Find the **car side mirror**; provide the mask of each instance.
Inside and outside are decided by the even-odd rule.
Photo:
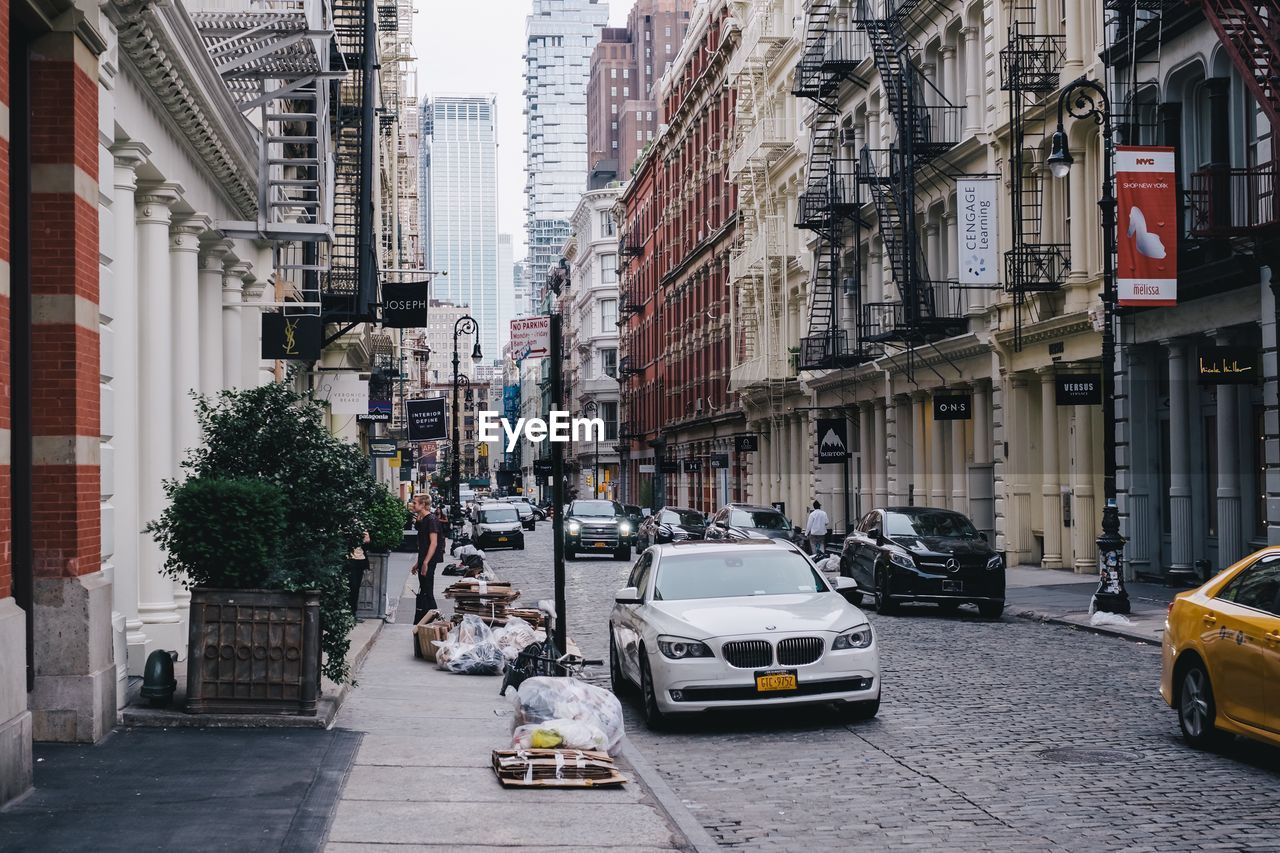
[[[618,591],[615,595],[615,602],[618,604],[641,604],[643,601],[640,591],[635,587],[627,587]]]
[[[867,537],[877,544],[883,544],[883,538],[881,528],[873,528],[867,532]]]
[[[840,592],[858,590],[858,585],[854,579],[846,576],[838,576],[832,579],[835,591]]]
[[[989,544],[990,544],[990,537],[986,531],[980,531],[980,535],[983,540]]]

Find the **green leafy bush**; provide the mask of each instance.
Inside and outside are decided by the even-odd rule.
[[[370,474],[367,458],[359,448],[332,435],[325,425],[325,410],[319,402],[283,384],[275,383],[260,387],[221,392],[214,400],[197,397],[197,412],[203,435],[203,445],[190,451],[182,464],[191,481],[249,480],[278,490],[284,523],[278,528],[278,552],[262,555],[269,560],[261,588],[289,591],[320,590],[324,674],[336,683],[349,678],[346,657],[354,618],[347,607],[344,559],[351,550],[362,543],[366,520],[387,492]],[[171,503],[165,516],[147,526],[170,555],[165,571],[177,579],[212,587],[238,586],[241,576],[230,574],[229,561],[200,563],[212,567],[204,577],[183,576],[187,536],[199,535],[173,514],[173,503],[185,483],[166,483]],[[241,514],[239,507],[209,509],[210,514]],[[208,544],[192,545],[190,554],[202,554]],[[259,545],[237,546],[252,549],[262,545],[257,533],[247,535]]]
[[[410,519],[410,513],[400,498],[383,488],[381,496],[369,507],[365,517],[365,524],[370,536],[370,541],[367,546],[371,551],[390,551],[400,544]]]

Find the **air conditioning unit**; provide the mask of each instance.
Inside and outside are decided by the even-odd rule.
[[[853,127],[842,127],[839,132],[839,144],[842,146],[852,146],[856,144],[856,133]]]
[[[703,412],[704,402],[702,398],[697,398],[694,402],[694,411],[699,414]]]

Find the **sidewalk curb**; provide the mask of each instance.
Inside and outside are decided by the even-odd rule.
[[[670,822],[684,837],[690,849],[698,853],[710,853],[721,849],[706,829],[700,824],[680,798],[661,777],[655,767],[639,753],[630,740],[624,736],[622,743],[622,754],[641,782],[646,787]]]
[[[1031,610],[1025,610],[1017,612],[1007,610],[1005,614],[1027,621],[1053,624],[1077,629],[1102,636],[1106,636],[1144,645],[1160,645],[1160,640],[1156,638],[1145,638],[1118,631],[1108,627],[1083,624],[1065,618]]]

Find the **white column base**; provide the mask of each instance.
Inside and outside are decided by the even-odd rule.
[[[110,581],[100,572],[76,578],[38,578],[35,583],[35,615],[41,630],[37,633],[35,655],[36,667],[35,688],[29,697],[34,740],[41,741],[94,743],[104,737],[116,723],[116,671],[113,655],[111,612],[112,591]]]
[[[26,675],[26,615],[12,597],[0,599],[0,806],[26,792],[32,785],[32,717],[27,708]]]

